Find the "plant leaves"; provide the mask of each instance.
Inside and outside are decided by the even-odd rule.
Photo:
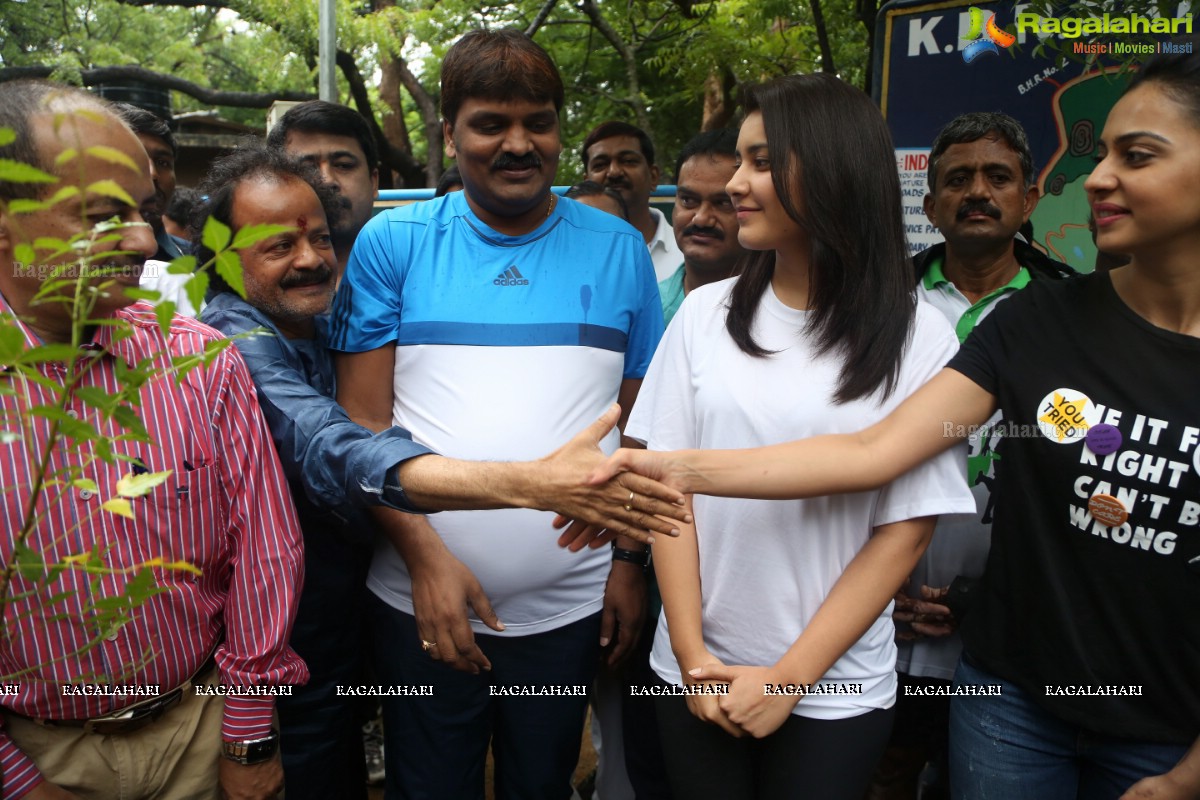
[[[155,308],[156,318],[161,332],[164,339],[169,338],[171,325],[175,315],[176,307],[174,301],[161,301]]]
[[[227,250],[218,254],[216,260],[217,273],[243,300],[246,296],[243,280],[241,261],[236,251]]]
[[[174,561],[166,562],[161,556],[144,562],[143,566],[150,567],[160,567],[164,569],[182,571],[197,575],[203,575],[203,570],[185,561]]]
[[[116,488],[119,496],[126,498],[144,496],[167,480],[174,471],[167,470],[158,472],[127,475],[119,480]]]
[[[6,321],[0,329],[0,364],[6,365],[16,363],[24,351],[25,347],[25,337],[20,329]]]
[[[113,498],[106,501],[101,505],[101,509],[120,516],[130,519],[134,519],[132,505],[128,499],[122,498]]]
[[[60,180],[55,176],[26,163],[0,158],[0,180],[15,183],[56,183]]]
[[[232,249],[239,250],[250,247],[258,242],[270,237],[295,230],[293,226],[267,224],[245,226],[238,231],[231,245]]]
[[[185,255],[172,259],[167,269],[167,274],[190,274],[195,271],[197,263],[196,257],[191,255]]]
[[[211,215],[206,221],[202,234],[202,242],[204,246],[213,251],[218,253],[224,250],[228,245],[232,236],[230,228]]]
[[[138,175],[142,174],[143,169],[139,166],[123,152],[117,149],[104,145],[92,145],[84,149],[85,154],[102,160],[110,163],[122,165],[127,167],[134,171]]]
[[[111,179],[104,179],[87,185],[87,191],[91,192],[115,199],[119,200],[131,207],[136,207],[137,205],[125,189]],[[104,224],[97,226],[97,230],[104,230]]]
[[[192,308],[198,312],[203,306],[204,298],[210,283],[210,279],[208,273],[204,271],[199,271],[194,273],[185,285],[185,291]]]

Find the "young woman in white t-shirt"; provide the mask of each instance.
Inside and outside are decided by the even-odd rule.
[[[822,433],[852,431],[881,418],[940,369],[958,345],[945,319],[913,298],[892,142],[880,114],[865,94],[828,75],[808,75],[775,80],[751,91],[738,141],[738,169],[727,188],[738,212],[740,243],[758,253],[740,278],[704,286],[690,293],[660,344],[626,431],[655,449],[754,447]],[[875,491],[834,498],[768,501],[694,497],[695,522],[677,540],[656,542],[653,556],[665,606],[650,663],[666,685],[698,685],[692,672],[703,667],[709,682],[728,683],[728,695],[661,696],[657,702],[668,772],[677,798],[860,799],[889,734],[896,688],[891,599],[924,551],[937,515],[971,508],[959,454],[949,453]]]

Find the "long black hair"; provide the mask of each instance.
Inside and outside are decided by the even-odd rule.
[[[774,188],[784,209],[810,240],[809,315],[806,331],[815,337],[818,353],[836,352],[844,359],[834,400],[839,403],[870,396],[882,388],[882,399],[895,389],[902,355],[910,338],[916,302],[908,260],[899,182],[892,140],[880,112],[865,94],[829,74],[781,77],[748,90],[744,103],[746,113],[761,112],[766,135]],[[727,330],[742,351],[757,358],[770,355],[752,336],[752,324],[762,296],[771,283],[775,265],[775,251],[753,253],[733,289],[726,319]]]

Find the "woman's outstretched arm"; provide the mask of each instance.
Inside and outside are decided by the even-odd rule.
[[[668,452],[620,449],[589,480],[599,483],[622,471],[630,471],[652,478],[685,493],[760,499],[802,498],[868,490],[885,485],[919,464],[954,445],[989,419],[996,407],[995,397],[958,371],[945,368],[877,424],[853,434],[826,435],[758,448],[734,450],[683,450]]]

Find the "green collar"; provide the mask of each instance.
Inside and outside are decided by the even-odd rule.
[[[1024,288],[1031,281],[1031,275],[1028,269],[1022,266],[1010,281],[994,290],[973,304],[963,313],[955,327],[960,343],[964,342],[981,317],[983,312],[994,302],[1005,294]],[[922,282],[926,290],[932,290],[944,284],[953,286],[943,273],[943,257],[939,256],[931,259]]]

